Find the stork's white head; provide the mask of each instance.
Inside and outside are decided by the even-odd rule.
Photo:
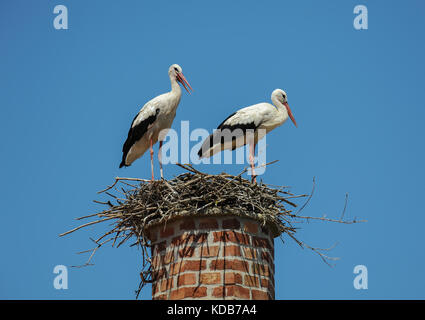
[[[187,92],[191,93],[188,88],[189,87],[193,92],[193,89],[185,78],[182,72],[182,68],[177,64],[174,64],[169,67],[168,75],[169,74],[171,80],[176,80],[181,83],[186,90]],[[185,86],[187,85],[188,87]]]
[[[290,108],[287,101],[287,95],[285,91],[281,89],[275,89],[272,93],[271,97],[272,101],[276,100],[285,106],[286,109],[289,117],[290,117],[295,126],[297,127],[297,124]]]

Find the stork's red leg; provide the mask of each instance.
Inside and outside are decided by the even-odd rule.
[[[159,143],[158,158],[160,167],[160,171],[161,179],[163,179],[163,175],[162,160],[162,147],[163,141],[160,141]]]
[[[154,155],[153,147],[153,143],[151,138],[150,140],[150,149],[151,165],[151,169],[152,179],[150,180],[154,181],[154,174],[153,159],[153,153]]]
[[[249,159],[251,167],[251,174],[252,176],[251,181],[252,183],[256,183],[256,177],[254,167],[254,160],[255,150],[256,144],[254,143],[250,143],[249,148],[250,146],[250,152]]]

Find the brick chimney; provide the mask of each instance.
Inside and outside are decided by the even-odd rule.
[[[266,227],[261,226],[259,221],[249,218],[225,215],[216,216],[194,216],[178,217],[163,224],[150,227],[148,232],[152,245],[151,249],[152,257],[152,299],[166,299],[170,300],[193,299],[245,299],[249,300],[274,299],[274,239],[275,235]]]

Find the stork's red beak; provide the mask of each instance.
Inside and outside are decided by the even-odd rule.
[[[296,122],[289,106],[287,102],[284,103],[284,104],[287,110],[289,116],[296,127],[297,127],[297,123]]]
[[[192,87],[190,85],[186,79],[185,79],[184,75],[180,72],[181,73],[177,73],[177,79],[181,84],[182,82],[182,84],[188,93],[191,94],[191,93],[188,88],[188,87],[193,91]],[[187,84],[187,88],[186,86]]]

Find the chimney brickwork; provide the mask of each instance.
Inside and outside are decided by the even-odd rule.
[[[151,227],[148,232],[152,245],[151,249],[152,257],[152,299],[180,300],[185,299],[230,299],[263,300],[274,299],[274,237],[267,227],[262,227],[259,221],[252,219],[226,215],[226,216],[180,217],[161,225]]]

